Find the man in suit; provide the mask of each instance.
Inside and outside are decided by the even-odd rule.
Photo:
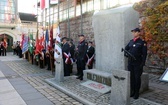
[[[67,41],[68,40],[67,37],[63,37],[62,40],[63,45],[62,48],[63,61],[64,67],[64,76],[70,76],[70,60],[69,62],[70,54],[69,56],[70,52],[70,47]]]
[[[70,45],[70,54],[71,54],[71,59],[72,59],[72,61],[74,61],[75,46],[72,41],[69,41],[69,45]],[[73,69],[73,64],[70,65],[70,73],[72,73],[72,69]],[[74,63],[72,62],[72,63]]]
[[[83,70],[85,70],[86,61],[85,56],[86,58],[87,48],[88,47],[85,42],[85,38],[84,35],[79,35],[79,43],[77,47],[77,53],[78,51],[77,60],[77,68],[79,71],[79,75],[76,79],[84,80],[83,79]]]
[[[88,69],[92,69],[93,68],[93,64],[94,58],[95,49],[92,45],[92,42],[90,40],[88,44],[87,57],[87,63]]]
[[[141,84],[141,80],[142,70],[144,69],[142,69],[145,64],[147,53],[147,47],[146,42],[141,39],[140,36],[140,29],[138,28],[134,28],[136,29],[131,30],[133,37],[132,41],[131,39],[130,41],[125,48],[125,50],[126,50],[130,53],[136,58],[134,59],[128,56],[128,69],[130,72],[131,89],[131,97],[135,98],[133,99],[138,99],[139,96],[139,92]]]

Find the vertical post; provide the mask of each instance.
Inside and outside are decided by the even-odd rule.
[[[37,1],[37,5],[36,3],[37,7],[37,32],[38,30],[38,0]]]
[[[13,1],[15,6],[15,23],[17,21],[18,15],[18,0],[14,0],[16,1]]]
[[[76,8],[77,0],[74,0],[74,17],[76,17]]]
[[[83,14],[82,16],[83,13],[82,8],[83,0],[81,0],[81,5],[80,3],[81,7],[80,5],[81,9],[81,34],[83,34]]]
[[[94,0],[93,1],[93,12],[94,10]]]
[[[45,10],[45,30],[46,28],[46,21],[47,17],[46,19],[47,15],[47,10],[45,8],[44,12]]]
[[[69,7],[70,3],[69,2],[71,0],[68,0],[68,34],[68,38],[70,38],[70,25],[69,12]]]
[[[50,4],[48,10],[49,8],[49,27],[48,25],[49,28],[48,29],[50,30],[50,24],[51,26],[50,21]]]
[[[60,0],[58,0],[58,5],[57,3],[58,9],[58,25],[59,23],[59,11],[60,7],[59,9]]]

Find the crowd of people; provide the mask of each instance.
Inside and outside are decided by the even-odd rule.
[[[64,66],[64,76],[71,76],[69,75],[73,72],[72,68],[73,70],[73,63],[76,62],[77,66],[77,73],[76,75],[78,76],[77,79],[83,80],[83,70],[85,70],[85,67],[88,66],[88,69],[92,69],[93,68],[93,64],[95,52],[95,50],[91,41],[87,42],[85,40],[85,36],[83,35],[79,35],[79,42],[76,48],[75,47],[74,43],[73,45],[73,40],[69,40],[67,37],[63,37],[62,40],[62,51]]]
[[[87,42],[84,35],[79,35],[79,41],[77,47],[74,46],[73,40],[66,37],[63,37],[61,40],[61,44],[62,54],[64,69],[64,76],[70,76],[73,72],[73,64],[76,63],[77,65],[77,79],[83,80],[83,72],[86,68],[86,65],[88,69],[92,69],[93,67],[94,58],[95,54],[95,50],[91,41]],[[134,99],[138,99],[139,96],[139,92],[141,84],[141,76],[143,71],[143,67],[145,64],[147,53],[147,46],[145,41],[141,38],[140,37],[140,29],[138,28],[136,28],[132,30],[131,31],[133,35],[133,39],[126,45],[125,50],[127,50],[132,56],[127,55],[125,54],[126,57],[128,57],[128,71],[130,71],[131,98],[132,97],[134,97]],[[54,44],[50,50],[41,49],[40,51],[36,51],[36,48],[33,44],[34,48],[33,53],[29,52],[26,54],[26,58],[28,58],[29,53],[32,61],[32,64],[35,64],[40,66],[40,68],[45,68],[43,67],[47,66],[47,70],[53,70],[54,66],[54,61],[57,59],[54,59],[54,52],[56,52],[54,48]],[[20,42],[16,42],[13,46],[12,49],[13,47],[14,54],[18,55],[21,59],[22,55],[22,53],[20,45]],[[2,49],[3,49],[3,45],[1,42],[1,49]],[[2,51],[1,53],[2,50],[0,51],[0,55],[1,55]],[[56,39],[55,42],[56,43],[57,43]],[[131,57],[134,56],[134,58]]]
[[[93,67],[94,58],[95,54],[95,50],[91,41],[87,42],[85,40],[85,36],[83,35],[79,35],[79,42],[76,48],[73,40],[66,37],[63,37],[61,40],[61,44],[62,54],[64,69],[64,76],[69,76],[72,74],[74,74],[73,66],[76,62],[77,66],[77,71],[76,75],[78,76],[77,79],[83,80],[83,70],[85,70],[86,65],[88,69],[92,69]],[[33,47],[33,51],[32,54],[29,50],[24,54],[26,59],[28,59],[32,64],[39,65],[40,68],[45,68],[47,65],[47,70],[51,70],[53,73],[55,67],[54,63],[56,59],[54,57],[54,51],[55,53],[54,45],[56,44],[53,44],[52,48],[49,48],[49,46],[47,51],[45,48],[42,48],[39,52],[39,49],[37,52],[35,44],[36,43],[35,41],[32,43]],[[23,57],[22,50],[21,42],[19,41],[15,42],[14,42],[12,47],[14,56],[15,55],[18,55],[20,59],[21,58]],[[57,43],[55,39],[54,41],[56,43]]]

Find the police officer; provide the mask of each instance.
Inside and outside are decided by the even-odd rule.
[[[79,42],[77,48],[78,55],[77,56],[77,68],[79,71],[79,75],[76,79],[84,80],[83,79],[83,70],[85,70],[86,61],[85,60],[86,55],[87,51],[87,47],[88,47],[85,43],[85,39],[84,35],[79,35]]]
[[[130,75],[131,89],[131,97],[135,98],[133,99],[138,99],[139,95],[139,92],[141,84],[141,78],[142,70],[144,69],[142,69],[145,64],[147,53],[147,48],[146,44],[140,37],[140,29],[138,28],[134,28],[136,29],[131,30],[133,37],[133,38],[128,44],[125,48],[125,50],[126,50],[132,54],[135,58],[135,59],[130,58],[132,57],[128,57],[128,70],[130,71]]]

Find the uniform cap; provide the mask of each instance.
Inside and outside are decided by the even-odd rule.
[[[140,32],[140,29],[138,28],[134,28],[136,29],[131,30],[131,32]]]
[[[81,35],[77,35],[80,37],[84,37],[84,35],[82,33]]]

